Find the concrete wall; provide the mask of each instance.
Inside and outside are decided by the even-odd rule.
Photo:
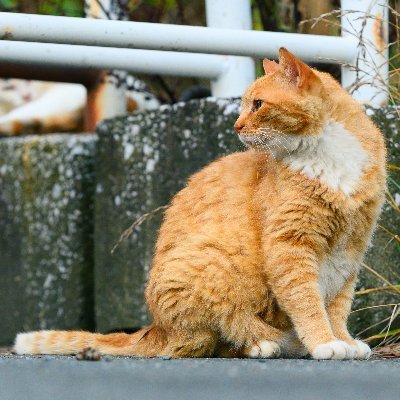
[[[94,175],[93,165],[96,137],[92,135],[50,135],[45,137],[29,136],[22,138],[0,139],[0,344],[11,342],[17,331],[56,328],[71,329],[75,328],[94,329],[93,306],[93,209]]]
[[[176,191],[182,188],[188,176],[214,159],[224,154],[243,149],[232,128],[240,106],[237,100],[204,99],[101,122],[98,128],[98,135],[56,135],[0,140],[0,343],[9,343],[16,331],[43,328],[68,328],[97,329],[101,331],[141,326],[149,321],[143,299],[143,292],[157,231],[161,221],[161,214],[142,225],[111,254],[111,250],[123,230],[142,214],[167,203]],[[367,257],[368,264],[394,283],[399,283],[400,267],[399,245],[380,229],[375,235],[374,244]],[[396,112],[392,109],[368,111],[387,134],[389,149],[389,162],[399,165],[400,128]],[[352,330],[357,332],[391,313],[390,307],[355,313],[352,317]],[[398,296],[391,291],[356,297],[355,308],[398,301]],[[400,214],[387,205],[382,216],[382,225],[398,234],[400,224]],[[400,204],[400,171],[392,171],[389,188]],[[362,271],[359,288],[384,285],[367,271]]]
[[[385,203],[379,224],[391,232],[400,235],[400,133],[399,108],[387,107],[389,108],[375,109],[371,108],[367,110],[378,126],[385,133],[388,152],[387,162],[389,167],[388,186],[388,192],[392,194],[397,212],[389,201]],[[400,285],[400,243],[379,227],[374,234],[373,244],[366,257],[365,264],[372,268],[393,284]],[[394,307],[384,307],[365,310],[351,315],[351,325],[354,332],[359,332],[377,322],[391,316]],[[400,293],[393,292],[377,292],[366,295],[356,296],[352,309],[357,309],[377,305],[400,303]],[[386,283],[366,270],[362,270],[358,285],[359,290],[375,287],[386,286]],[[367,337],[378,332],[386,326],[387,322],[364,333],[363,337]],[[399,328],[400,324],[399,317],[395,325]],[[390,165],[398,168],[390,170]]]
[[[124,229],[141,215],[159,206],[167,204],[175,192],[183,187],[188,176],[217,157],[238,149],[239,141],[233,133],[232,126],[238,111],[239,103],[226,100],[202,100],[162,107],[158,110],[102,122],[98,129],[99,141],[96,161],[97,173],[95,227],[95,277],[96,319],[98,328],[102,331],[129,326],[140,326],[149,322],[143,299],[143,294],[146,277],[150,264],[156,233],[161,221],[161,215],[138,228],[130,238],[122,243],[112,256],[110,251]]]
[[[159,217],[143,225],[111,255],[110,251],[122,231],[141,215],[161,205],[167,204],[172,195],[183,186],[188,176],[221,155],[243,149],[232,128],[239,112],[239,101],[206,99],[164,107],[160,110],[102,122],[98,129],[99,138],[96,165],[98,169],[96,201],[95,263],[96,319],[99,330],[107,330],[129,326],[140,326],[149,321],[143,299],[143,292],[157,231],[161,221]],[[400,253],[398,243],[381,230],[377,230],[374,239],[374,245],[368,253],[366,263],[394,283],[400,284]],[[369,108],[368,113],[386,133],[389,152],[389,163],[399,165],[400,155],[400,136],[399,121],[395,108],[379,109]],[[391,314],[392,308],[381,308],[354,313],[351,318],[352,330],[356,333]],[[356,297],[354,310],[372,305],[399,302],[399,294],[391,292],[380,292]],[[400,212],[396,212],[386,203],[380,223],[393,232],[398,233],[400,228]],[[362,270],[357,289],[384,286],[383,282],[369,272]],[[400,171],[390,171],[389,189],[400,203],[400,179]]]

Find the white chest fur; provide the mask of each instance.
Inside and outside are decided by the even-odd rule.
[[[291,169],[299,172],[311,179],[318,179],[322,183],[328,186],[332,189],[341,191],[349,196],[354,190],[368,161],[368,155],[361,145],[357,138],[345,129],[343,125],[334,121],[330,121],[325,124],[321,133],[318,137],[292,138],[298,142],[298,147],[294,152],[283,159]]]
[[[320,272],[319,281],[322,297],[327,300],[332,300],[341,289],[350,275],[357,272],[359,267],[359,261],[352,259],[346,255],[344,250],[337,249],[325,259]]]

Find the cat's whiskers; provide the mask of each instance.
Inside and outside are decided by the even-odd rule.
[[[277,130],[273,128],[264,128],[262,127],[257,129],[257,133],[258,132],[262,133],[262,136],[267,138],[271,140],[276,140],[277,142],[277,147],[281,150],[285,150],[289,158],[291,154],[288,148],[281,140],[282,139],[286,140],[287,145],[289,145],[289,143],[287,139]],[[272,132],[270,131],[274,132],[274,135],[269,135],[268,132]],[[269,147],[269,148],[271,152],[271,148]]]
[[[286,136],[287,135],[285,135],[282,133],[278,131],[277,130],[276,137],[276,138],[281,139],[283,139],[286,143],[289,147],[290,145],[290,143]]]
[[[286,146],[282,143],[282,139],[286,141],[286,142],[289,147],[289,143],[288,139],[283,136],[277,134],[276,139],[281,146],[283,146],[287,153],[287,156],[290,158],[292,154]]]
[[[253,134],[252,139],[252,144],[254,148],[260,151],[264,151],[267,149],[270,154],[271,154],[274,160],[275,160],[275,155],[272,148],[271,148],[266,139],[265,135],[259,135],[259,134],[258,130],[254,130],[249,132],[247,132]],[[270,162],[269,158],[268,161],[266,162]]]
[[[251,143],[255,149],[261,151],[265,151],[265,148],[267,148],[269,153],[271,154],[275,161],[275,155],[274,155],[272,150],[265,139],[264,135],[260,136],[258,131],[256,128],[255,130],[247,131],[246,133],[251,135],[252,139],[252,143]],[[269,163],[272,161],[267,157],[266,161]],[[249,145],[246,146],[249,147]]]
[[[262,146],[260,146],[262,150],[264,150],[266,146],[272,156],[274,160],[276,160],[275,155],[268,143],[263,137],[258,138]],[[257,143],[257,138],[256,141]],[[269,160],[268,161],[269,163]]]

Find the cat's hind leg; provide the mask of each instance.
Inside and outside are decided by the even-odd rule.
[[[241,353],[243,357],[256,358],[279,358],[284,350],[282,347],[285,335],[284,332],[268,324],[256,315],[249,314],[236,311],[232,314],[220,319],[220,327],[221,337],[225,340],[231,343],[236,347],[242,349]]]
[[[183,245],[178,250],[174,248],[155,261],[146,291],[146,299],[156,324],[163,327],[168,334],[168,344],[164,350],[164,354],[174,357],[204,357],[213,356],[218,342],[227,343],[247,357],[273,358],[279,356],[281,351],[279,341],[283,336],[283,332],[267,324],[259,315],[271,302],[257,265],[250,263],[246,257],[235,251],[228,252],[210,244],[201,242],[200,245],[187,248]]]
[[[261,340],[257,342],[257,343],[250,347],[245,348],[243,353],[245,357],[254,358],[279,358],[281,354],[281,348],[277,342],[268,340]]]
[[[198,330],[191,332],[172,332],[169,337],[168,344],[164,350],[163,354],[177,358],[182,358],[213,357],[217,342],[217,337],[215,333],[210,330]]]

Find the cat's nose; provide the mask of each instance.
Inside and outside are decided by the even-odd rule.
[[[244,125],[240,123],[238,123],[238,121],[234,124],[234,128],[238,134],[239,133],[241,133],[239,132],[243,129]]]

